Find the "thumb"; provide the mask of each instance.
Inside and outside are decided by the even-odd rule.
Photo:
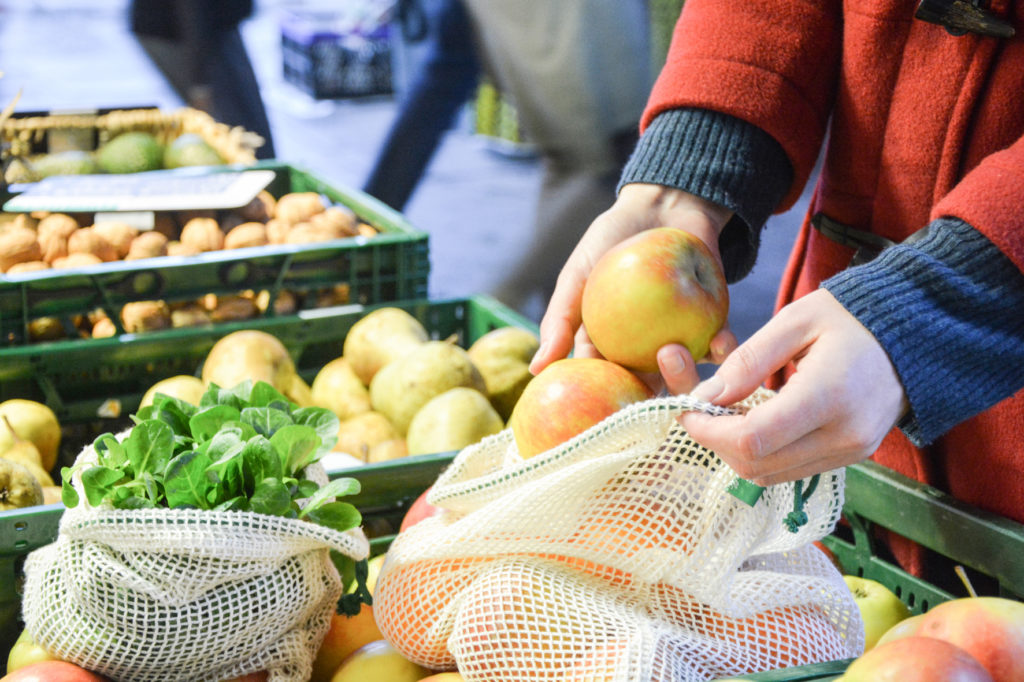
[[[769,376],[803,353],[808,343],[803,325],[793,324],[788,316],[776,316],[726,357],[713,376],[697,385],[691,393],[694,397],[719,405],[729,405],[748,397],[764,383]]]

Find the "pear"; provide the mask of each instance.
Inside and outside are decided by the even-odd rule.
[[[208,353],[202,368],[201,378],[205,385],[214,383],[223,388],[229,389],[246,380],[267,382],[289,397],[295,400],[289,393],[295,392],[297,375],[294,363],[283,343],[273,335],[259,330],[241,330],[228,334],[217,341]]]
[[[25,466],[17,462],[0,458],[0,510],[7,510],[43,504],[44,499],[41,485],[38,481]]]
[[[161,393],[194,405],[198,405],[205,391],[205,386],[202,380],[197,377],[189,375],[177,375],[159,381],[152,385],[143,396],[139,408],[145,407],[152,404],[157,393]]]
[[[311,387],[313,405],[331,410],[341,421],[371,409],[369,391],[344,357],[339,357],[323,366],[314,379]]]
[[[41,464],[45,470],[52,470],[56,464],[62,435],[60,425],[54,411],[44,404],[33,400],[14,398],[0,403],[0,415],[7,417],[12,428],[0,428],[0,454],[9,449],[17,437],[31,442],[38,449]]]
[[[371,449],[378,444],[402,437],[388,419],[383,414],[371,410],[342,421],[339,425],[337,444],[331,450],[347,453],[368,462]]]
[[[283,394],[300,407],[307,407],[314,406],[311,387],[298,373],[294,373],[288,385],[282,390]]]
[[[429,339],[429,335],[422,323],[406,311],[399,308],[385,307],[372,311],[355,322],[345,336],[342,353],[365,386],[369,386],[374,375],[385,365],[403,356]]]
[[[502,430],[504,426],[504,421],[484,394],[474,388],[456,387],[432,398],[415,414],[409,426],[407,440],[409,454],[423,454],[460,450]]]
[[[495,329],[488,332],[475,341],[468,350],[469,357],[481,373],[485,381],[487,396],[503,420],[507,422],[515,405],[526,386],[533,377],[529,370],[529,363],[539,348],[539,338],[534,332],[520,327],[509,326]]]
[[[409,454],[407,443],[405,439],[399,438],[395,438],[380,442],[370,447],[367,459],[367,463],[374,463],[403,458]]]
[[[477,389],[482,393],[486,390],[483,378],[470,359],[466,350],[455,344],[453,340],[425,342],[404,356],[384,366],[374,377],[370,385],[370,396],[373,409],[384,414],[404,438],[414,414],[432,398],[452,388],[463,386]]]
[[[10,437],[9,444],[0,454],[3,458],[21,462],[30,462],[41,467],[42,463],[41,454],[35,444],[28,440],[20,437],[11,423],[10,419],[5,415],[0,415],[0,420]]]

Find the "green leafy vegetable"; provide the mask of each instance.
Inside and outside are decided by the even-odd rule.
[[[304,470],[334,446],[339,419],[327,409],[312,407],[299,408],[267,382],[245,382],[227,390],[213,384],[202,397],[198,407],[163,394],[157,394],[153,403],[133,416],[134,426],[122,442],[111,434],[103,434],[94,440],[97,462],[62,468],[62,500],[70,508],[81,502],[70,480],[80,468],[82,485],[88,503],[94,507],[105,503],[117,509],[166,508],[251,511],[269,515],[303,519],[343,532],[361,524],[361,515],[353,505],[336,499],[360,492],[358,480],[346,478],[334,480],[322,487],[304,477]]]

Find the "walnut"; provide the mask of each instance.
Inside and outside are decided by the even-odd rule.
[[[212,218],[193,218],[183,225],[180,242],[200,252],[214,251],[222,249],[224,245],[224,234],[216,220]]]
[[[39,260],[35,260],[13,264],[6,272],[8,275],[20,273],[37,271],[50,269],[49,263]]]
[[[0,272],[6,272],[12,265],[29,261],[42,260],[42,249],[38,241],[36,232],[26,227],[12,227],[0,234]]]
[[[210,314],[211,318],[214,322],[220,322],[249,319],[258,315],[259,312],[255,302],[249,297],[239,295],[237,296],[224,296],[218,297],[216,306]]]
[[[314,215],[309,218],[308,222],[313,225],[320,226],[334,230],[338,237],[354,236],[358,234],[357,225],[357,218],[354,212],[345,207],[337,206],[333,206],[326,209],[322,212]]]
[[[168,238],[162,233],[154,231],[146,231],[135,237],[132,241],[125,257],[126,260],[133,260],[146,258],[157,257],[168,255]]]
[[[312,243],[328,241],[339,238],[335,230],[328,226],[320,225],[316,225],[307,222],[294,225],[288,232],[285,243],[296,244]]]
[[[67,256],[55,259],[51,265],[54,269],[65,269],[91,265],[101,264],[103,261],[96,255],[89,253],[72,253]]]
[[[274,217],[276,200],[268,191],[262,190],[258,194],[249,204],[238,209],[240,216],[247,221],[266,222]]]
[[[165,301],[139,301],[125,304],[121,311],[121,317],[125,330],[130,333],[135,333],[168,328],[171,323],[170,311]]]
[[[67,248],[69,256],[76,253],[85,253],[95,255],[102,261],[107,262],[117,260],[118,256],[116,248],[93,227],[86,227],[74,231],[68,238]]]
[[[129,252],[130,247],[133,241],[139,234],[139,230],[130,224],[117,222],[104,222],[94,225],[95,231],[113,245],[117,253],[119,259],[123,259]]]
[[[269,244],[282,244],[287,243],[287,235],[291,228],[291,225],[282,221],[276,219],[272,219],[267,222],[265,226]]]
[[[189,245],[184,244],[179,241],[171,241],[167,243],[167,256],[192,256],[197,255],[201,252]]]
[[[93,338],[101,338],[112,337],[116,335],[117,331],[115,324],[109,317],[103,316],[96,320],[92,327],[91,334]]]
[[[286,194],[279,199],[276,204],[274,218],[293,225],[297,223],[306,222],[312,216],[325,210],[323,201],[318,193],[312,192],[295,192]]]
[[[239,225],[230,230],[226,235],[224,241],[224,249],[231,249],[255,246],[260,246],[268,244],[267,228],[264,224],[257,222],[247,222]]]

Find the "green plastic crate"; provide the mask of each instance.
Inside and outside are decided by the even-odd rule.
[[[413,227],[401,214],[361,191],[330,185],[307,171],[271,160],[246,167],[273,170],[276,176],[267,189],[275,198],[289,192],[316,192],[353,210],[361,220],[377,228],[380,233],[372,238],[355,237],[310,244],[273,245],[209,252],[200,255],[113,262],[66,270],[48,270],[12,276],[0,275],[0,346],[24,345],[29,338],[28,323],[35,318],[54,317],[66,320],[101,308],[120,328],[119,309],[127,302],[160,299],[170,302],[193,300],[208,294],[235,294],[244,290],[268,290],[273,301],[282,290],[303,293],[348,284],[350,302],[364,304],[426,297],[430,270],[428,234]]]
[[[1024,567],[1019,560],[1024,554],[1024,525],[965,504],[938,490],[869,461],[848,467],[843,514],[846,524],[822,542],[835,553],[845,574],[858,575],[878,581],[895,592],[914,614],[923,613],[936,604],[955,598],[968,596],[966,589],[955,576],[954,566],[962,566],[979,593],[1019,599],[1024,595]],[[911,575],[880,556],[882,550],[873,533],[874,528],[889,529],[918,543],[928,550],[929,576],[944,576],[941,585]],[[739,679],[763,682],[797,682],[838,679],[850,664],[849,659],[740,676]]]

